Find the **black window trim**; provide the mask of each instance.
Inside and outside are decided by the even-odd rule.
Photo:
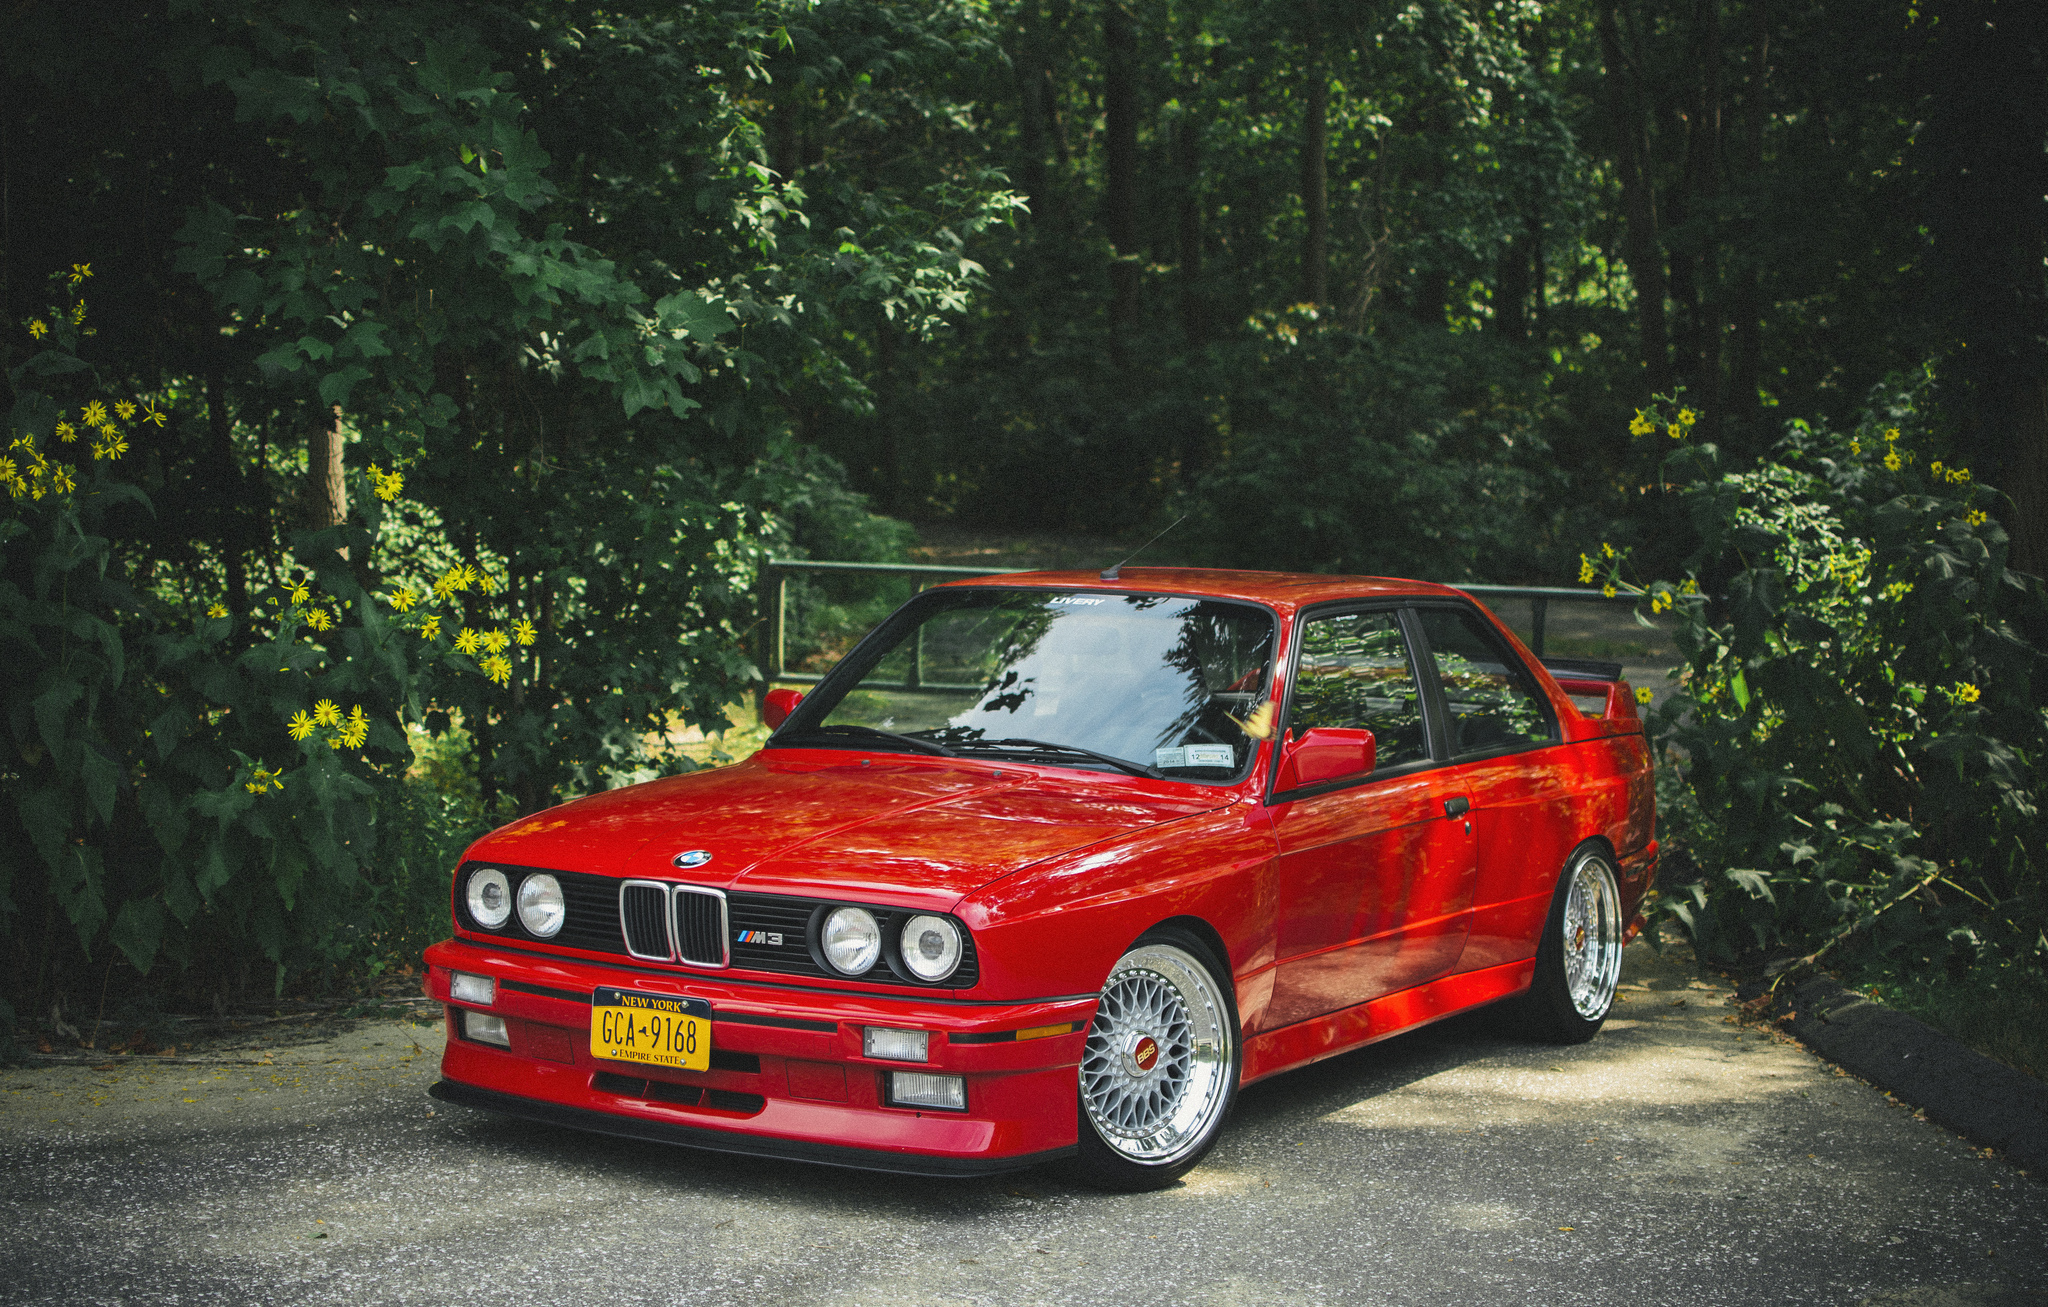
[[[1289,671],[1268,770],[1267,791],[1261,806],[1274,806],[1401,778],[1449,765],[1447,722],[1440,697],[1433,698],[1421,664],[1429,648],[1411,611],[1413,596],[1396,596],[1322,602],[1300,609],[1295,616],[1284,661],[1279,665]],[[1318,784],[1281,791],[1276,790],[1285,733],[1289,728],[1298,676],[1298,655],[1303,632],[1312,621],[1370,612],[1392,612],[1406,642],[1409,660],[1422,703],[1428,756],[1416,761]]]
[[[1459,765],[1564,745],[1562,724],[1549,697],[1542,692],[1542,682],[1506,642],[1494,624],[1470,601],[1440,596],[1418,596],[1411,600],[1406,617],[1413,623],[1412,640],[1435,674],[1428,676],[1424,694],[1431,706],[1430,713],[1440,725],[1432,738],[1433,753],[1440,750],[1446,765]],[[1442,690],[1441,677],[1434,664],[1434,651],[1420,620],[1423,609],[1451,610],[1471,615],[1495,646],[1504,664],[1521,668],[1532,687],[1553,738],[1541,742],[1500,745],[1458,754],[1450,754],[1450,712]]]

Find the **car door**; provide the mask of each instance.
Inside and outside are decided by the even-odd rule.
[[[1283,739],[1316,727],[1365,728],[1375,733],[1377,759],[1372,772],[1270,797],[1278,847],[1278,974],[1266,1026],[1278,1026],[1337,1011],[1445,974],[1460,955],[1473,887],[1474,858],[1465,823],[1445,817],[1439,750],[1432,748],[1414,651],[1398,608],[1311,613],[1300,625]]]
[[[1450,766],[1442,774],[1445,791],[1467,797],[1474,831],[1476,875],[1471,923],[1456,970],[1473,970],[1532,957],[1558,873],[1576,838],[1568,778],[1557,746],[1562,738],[1554,710],[1532,674],[1492,623],[1466,605],[1418,605],[1411,615],[1422,643],[1429,690],[1440,706]]]

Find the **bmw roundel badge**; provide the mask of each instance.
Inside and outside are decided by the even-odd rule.
[[[712,860],[712,855],[708,850],[695,849],[676,854],[672,860],[672,864],[679,869],[689,869],[703,866]]]

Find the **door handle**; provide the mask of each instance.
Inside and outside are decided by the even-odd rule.
[[[1470,810],[1470,802],[1466,796],[1454,796],[1444,800],[1444,809],[1446,817],[1455,818],[1461,816]]]

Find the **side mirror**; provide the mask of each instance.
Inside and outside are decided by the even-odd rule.
[[[770,689],[764,696],[761,714],[763,720],[771,730],[779,728],[804,698],[802,692],[787,688]]]
[[[1284,791],[1325,782],[1370,774],[1376,763],[1376,742],[1373,733],[1366,729],[1318,727],[1284,744],[1277,789]]]

